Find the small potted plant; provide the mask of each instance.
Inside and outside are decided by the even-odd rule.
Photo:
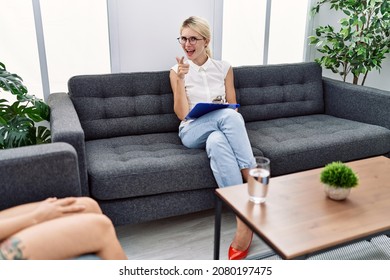
[[[343,200],[349,196],[350,190],[358,185],[358,178],[354,171],[343,163],[338,161],[326,165],[321,173],[320,178],[321,182],[325,184],[325,192],[329,198],[336,200]]]

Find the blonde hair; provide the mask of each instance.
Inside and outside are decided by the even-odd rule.
[[[195,16],[191,16],[185,20],[184,21],[180,29],[180,33],[181,35],[182,30],[187,27],[199,33],[202,37],[208,41],[207,45],[205,49],[207,55],[211,58],[211,48],[210,50],[211,33],[209,23],[204,19],[200,17]]]

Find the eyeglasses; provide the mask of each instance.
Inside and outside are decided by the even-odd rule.
[[[191,37],[187,38],[187,37],[182,36],[177,38],[178,42],[183,45],[186,44],[187,40],[191,45],[195,45],[199,40],[204,40],[203,38],[199,39],[195,37]]]

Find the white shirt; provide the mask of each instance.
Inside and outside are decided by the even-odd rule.
[[[228,72],[231,67],[229,63],[208,58],[206,62],[201,66],[196,65],[191,61],[185,61],[190,65],[189,71],[185,76],[185,89],[190,108],[190,111],[198,102],[205,102],[209,103],[218,96],[222,96],[223,99],[226,99],[225,84],[225,79]],[[177,73],[178,71],[178,64],[170,68]]]

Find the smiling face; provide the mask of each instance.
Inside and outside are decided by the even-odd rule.
[[[201,36],[199,33],[188,27],[184,27],[181,32],[181,37],[186,37],[187,39],[192,37],[197,38],[196,43],[192,45],[188,39],[185,43],[186,44],[182,44],[182,47],[188,59],[192,61],[194,63],[198,65],[202,65],[206,62],[208,57],[206,53],[206,47],[209,43],[208,40]]]

